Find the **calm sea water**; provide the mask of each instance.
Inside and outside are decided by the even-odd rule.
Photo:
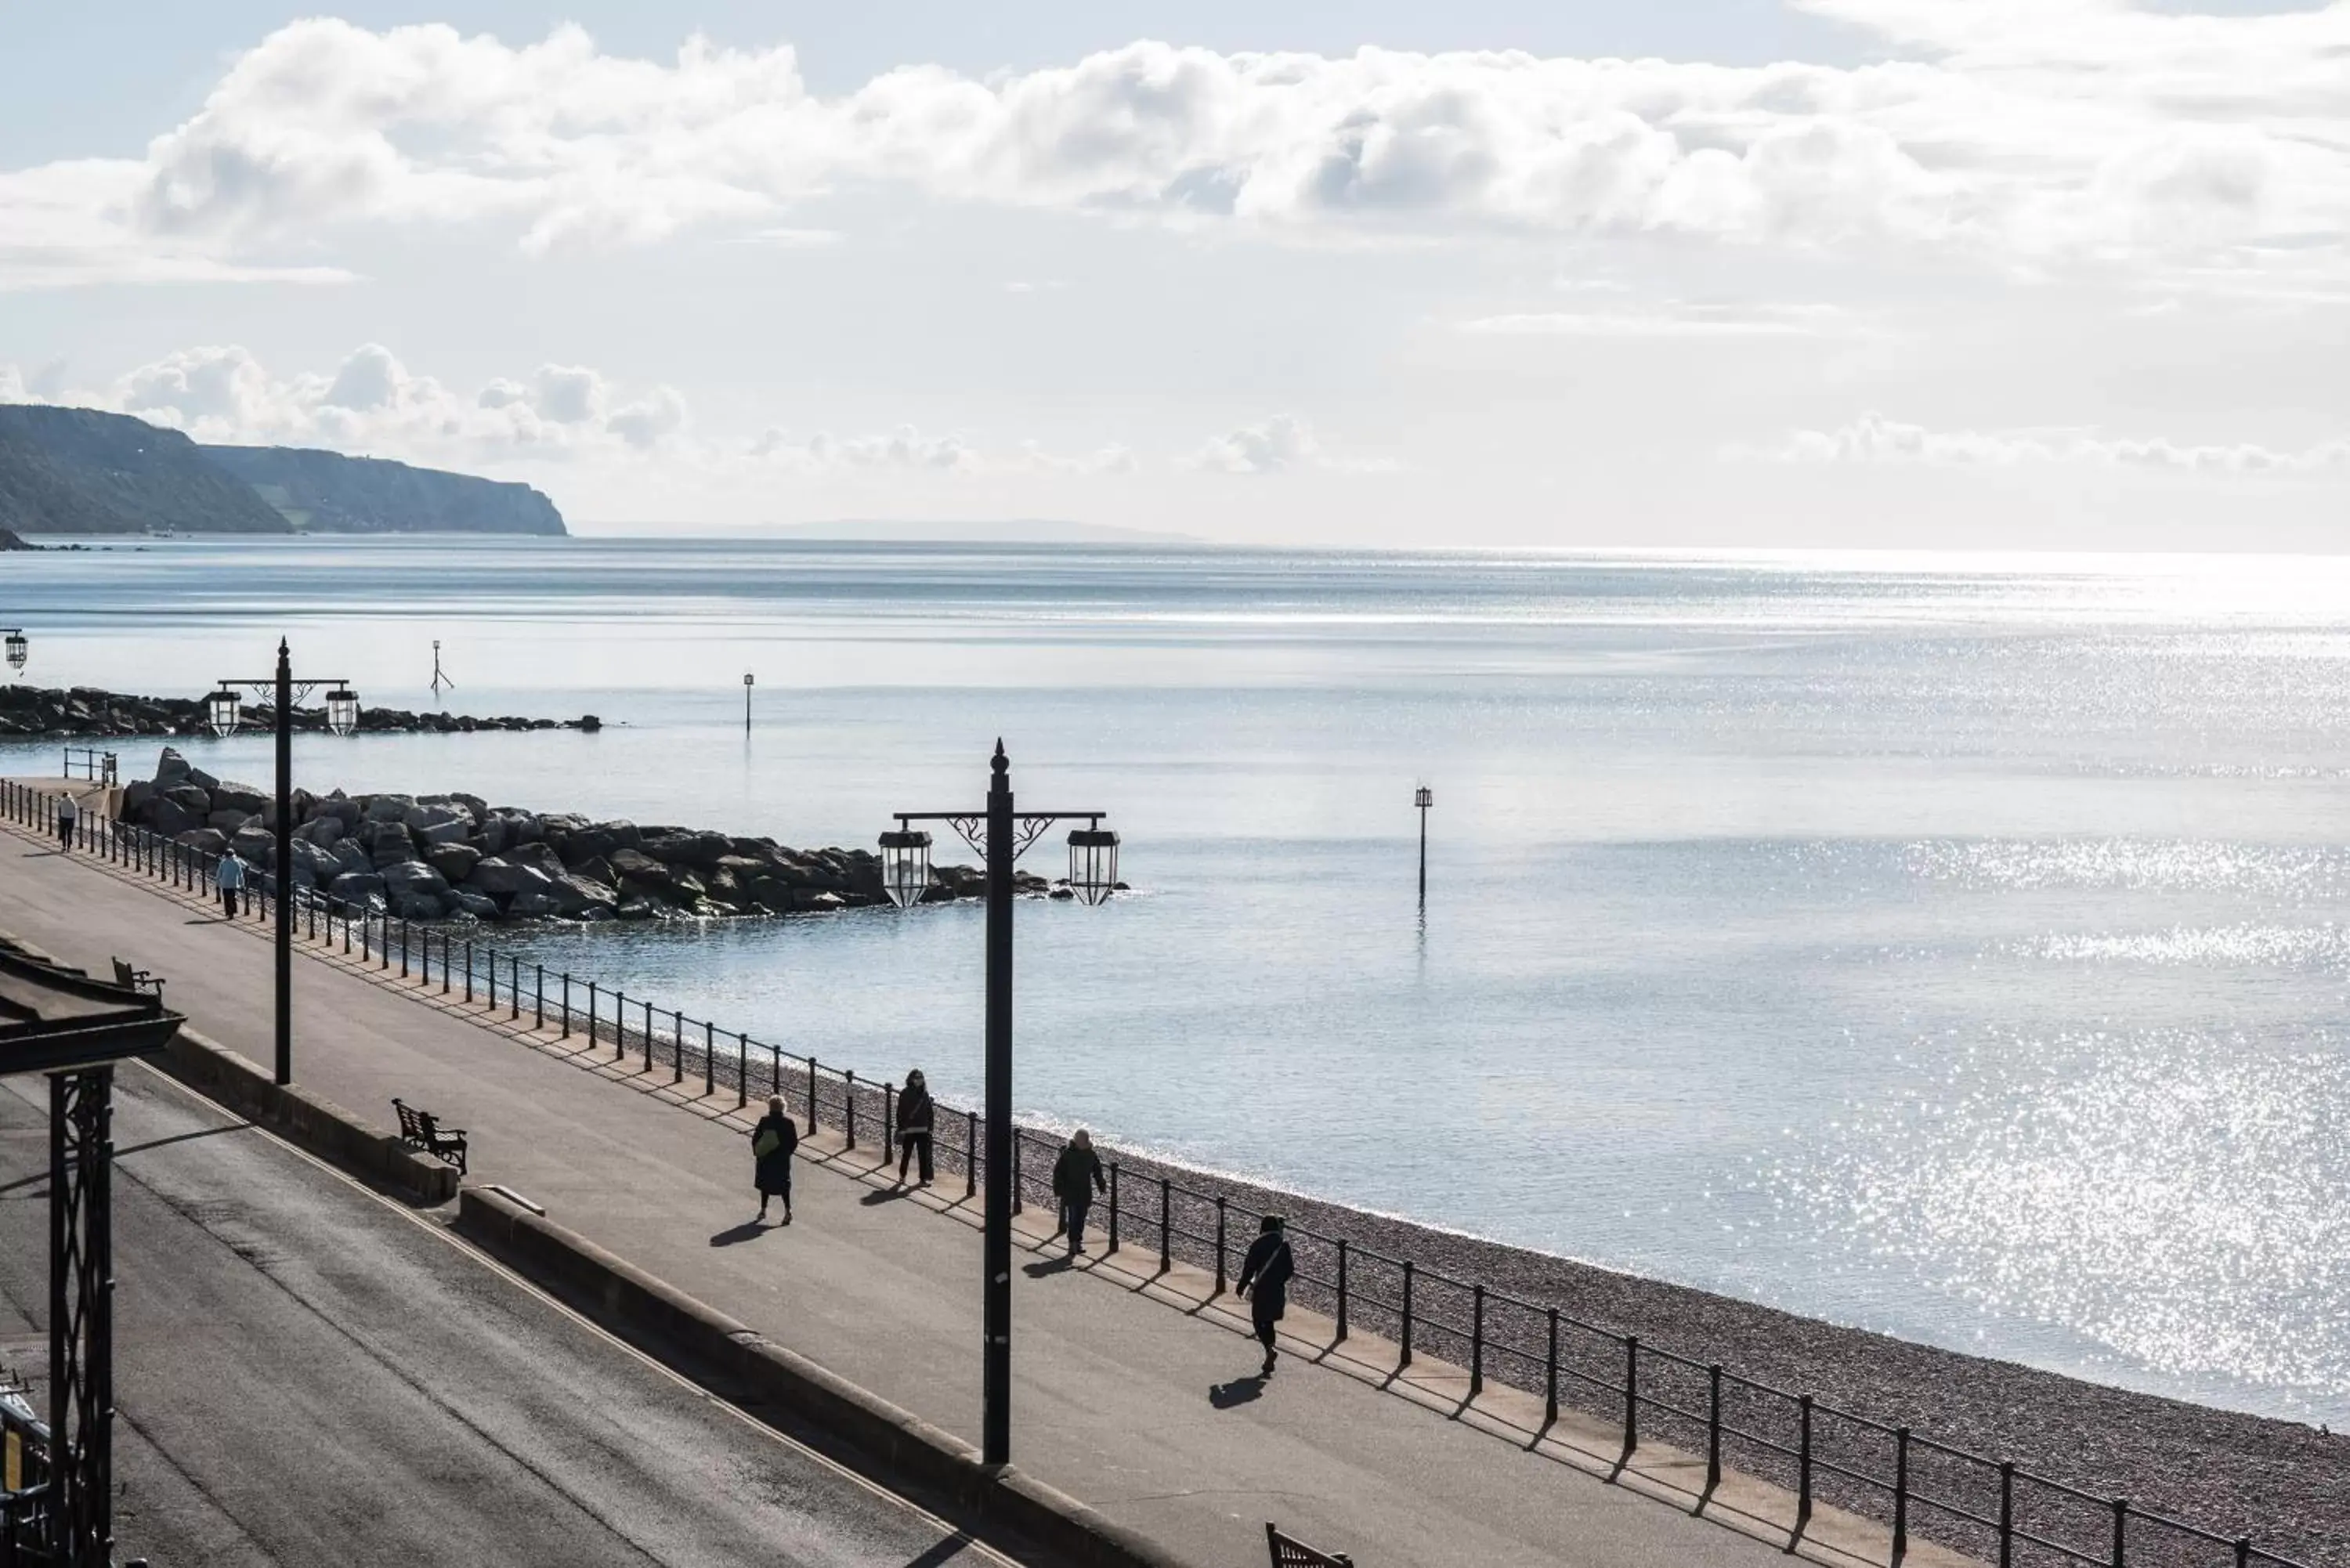
[[[213,676],[264,675],[281,631],[307,672],[353,679],[369,701],[422,707],[437,638],[463,712],[599,713],[605,733],[304,741],[296,766],[314,787],[468,789],[506,803],[868,846],[894,811],[976,805],[1000,733],[1024,806],[1108,811],[1136,892],[1104,908],[1023,907],[1018,1099],[1027,1114],[1282,1185],[1917,1338],[2184,1397],[2310,1419],[2350,1419],[2350,566],[2313,560],[1545,557],[571,542],[156,545],[0,559],[0,618],[34,636],[32,681],[198,695]],[[873,1073],[920,1063],[951,1096],[976,1091],[981,918],[952,909],[539,936],[547,961]],[[1428,907],[1416,904],[1414,784],[1433,787]],[[214,770],[265,777],[265,742],[199,743]],[[54,772],[47,747],[0,749],[0,766]],[[754,731],[742,730],[743,672],[756,673]]]

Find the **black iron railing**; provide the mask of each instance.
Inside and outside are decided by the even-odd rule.
[[[1288,1225],[1298,1272],[1290,1288],[1301,1303],[1331,1315],[1340,1342],[1361,1330],[1390,1340],[1403,1367],[1425,1355],[1467,1369],[1471,1399],[1497,1382],[1540,1397],[1545,1429],[1569,1409],[1612,1424],[1627,1460],[1655,1441],[1704,1456],[1707,1497],[1731,1469],[1778,1484],[1794,1495],[1798,1536],[1825,1500],[1889,1525],[1897,1566],[1916,1534],[2009,1568],[2307,1568],[2252,1542],[2110,1498],[1659,1345],[1336,1235]],[[402,977],[501,1017],[639,1060],[644,1073],[667,1065],[673,1084],[698,1070],[705,1095],[777,1096],[814,1130],[837,1127],[851,1150],[868,1138],[895,1148],[895,1086],[567,971],[556,972],[454,927],[418,924],[297,889],[304,936],[389,971],[396,957]],[[1221,1296],[1260,1219],[1219,1194],[1106,1159],[1109,1187],[1095,1220],[1109,1251],[1154,1250],[1161,1271],[1180,1261],[1211,1272]],[[82,846],[179,888],[210,892],[219,858],[130,826],[91,821],[86,814],[77,833]],[[974,1195],[985,1141],[978,1112],[937,1104],[932,1129],[935,1160]],[[1015,1213],[1035,1195],[1048,1201],[1061,1139],[1017,1127],[1012,1144]],[[17,824],[55,831],[54,798],[10,783],[0,804]],[[253,918],[268,919],[268,885],[255,874]]]
[[[49,1428],[35,1416],[17,1385],[0,1385],[0,1568],[34,1568],[56,1562],[50,1514],[51,1477]]]
[[[63,777],[83,778],[109,784],[115,784],[119,778],[118,759],[115,753],[93,748],[68,746],[64,750]]]

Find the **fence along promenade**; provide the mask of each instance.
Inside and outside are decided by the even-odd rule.
[[[1627,1462],[1646,1440],[1669,1441],[1704,1457],[1709,1498],[1730,1468],[1785,1487],[1797,1498],[1796,1539],[1820,1500],[1888,1523],[1896,1568],[1917,1535],[2008,1568],[2080,1564],[2087,1568],[2308,1568],[2240,1536],[2228,1536],[1767,1383],[1539,1304],[1295,1225],[1295,1300],[1334,1316],[1338,1342],[1358,1325],[1398,1345],[1401,1369],[1420,1351],[1467,1368],[1472,1402],[1490,1377],[1543,1397],[1548,1424],[1566,1407],[1617,1424]],[[684,1013],[481,942],[296,888],[296,918],[306,941],[335,945],[388,972],[397,958],[400,977],[483,1004],[612,1049],[616,1061],[639,1052],[647,1073],[665,1059],[675,1085],[698,1067],[705,1096],[732,1086],[739,1108],[754,1094],[780,1096],[815,1129],[833,1126],[854,1151],[863,1127],[894,1142],[895,1086]],[[1107,1159],[1106,1249],[1155,1245],[1162,1271],[1177,1259],[1212,1271],[1217,1295],[1227,1290],[1234,1248],[1254,1239],[1259,1216],[1166,1174],[1149,1175]],[[82,811],[75,846],[179,889],[209,896],[221,857]],[[940,1104],[933,1131],[939,1164],[975,1194],[985,1138],[978,1112]],[[1013,1139],[1014,1212],[1034,1194],[1051,1203],[1049,1171],[1062,1140],[1015,1127]],[[0,780],[0,813],[24,827],[57,833],[57,794]],[[273,919],[275,899],[258,874],[247,885],[253,919]]]

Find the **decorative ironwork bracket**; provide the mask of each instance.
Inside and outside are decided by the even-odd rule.
[[[1013,857],[1015,861],[1057,822],[1085,818],[1097,829],[1107,813],[1095,811],[1064,811],[1045,813],[1015,813]],[[893,813],[901,828],[912,821],[946,821],[984,862],[987,856],[987,813]]]

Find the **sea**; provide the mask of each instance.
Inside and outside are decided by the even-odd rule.
[[[1034,1120],[1310,1194],[1927,1342],[2189,1399],[2315,1423],[2350,1416],[2350,560],[2272,557],[1296,552],[1209,548],[411,538],[122,543],[0,559],[0,619],[31,637],[29,683],[198,697],[217,679],[266,677],[283,636],[303,680],[349,680],[368,703],[430,710],[436,643],[451,712],[601,718],[602,731],[299,739],[297,781],[312,789],[467,791],[503,804],[772,836],[793,846],[872,846],[898,812],[977,809],[1000,737],[1022,810],[1105,815],[1131,890],[1097,908],[1035,900],[1019,909],[1016,1103]],[[919,1064],[948,1099],[974,1099],[981,1072],[982,912],[971,906],[520,933],[531,956],[878,1077]],[[178,742],[223,776],[267,779],[265,738]],[[55,774],[57,746],[0,742],[0,770]],[[1066,875],[1059,827],[1023,864]],[[151,769],[158,742],[118,743],[127,775]],[[975,858],[939,823],[939,862]]]

